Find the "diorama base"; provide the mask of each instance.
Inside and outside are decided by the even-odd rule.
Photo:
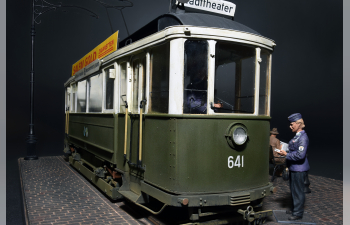
[[[140,209],[139,207],[125,201],[112,201],[93,184],[80,173],[79,170],[75,169],[68,163],[66,158],[61,156],[48,156],[44,157],[40,157],[36,160],[25,160],[21,157],[18,161],[25,216],[28,224],[57,224],[107,224],[111,223],[116,224],[126,223],[131,224],[153,224],[153,219],[168,221],[162,217],[151,216]],[[305,210],[309,213],[305,213],[302,220],[292,221],[287,220],[290,214],[287,215],[285,210],[289,208],[292,203],[288,182],[279,177],[274,180],[273,185],[277,188],[277,192],[269,196],[265,199],[261,210],[273,210],[274,215],[268,217],[266,224],[275,225],[282,223],[297,224],[309,224],[326,225],[330,224],[339,225],[343,225],[343,181],[313,175],[309,175],[312,192],[306,195]],[[172,224],[169,222],[163,222],[163,224]]]
[[[302,219],[293,221],[287,219],[292,215],[290,214],[286,214],[286,211],[284,210],[274,210],[273,213],[275,217],[277,222],[280,223],[300,224],[316,224],[311,217],[307,212],[304,212],[303,218]]]

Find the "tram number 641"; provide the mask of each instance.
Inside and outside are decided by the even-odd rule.
[[[244,164],[244,156],[242,156],[238,155],[236,158],[236,159],[235,161],[233,156],[229,156],[228,159],[228,168],[233,168],[235,166],[240,167],[242,166],[243,168]]]

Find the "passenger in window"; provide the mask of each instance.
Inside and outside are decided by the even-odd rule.
[[[205,69],[200,69],[202,70],[196,70],[199,71],[195,74],[191,75],[190,79],[190,83],[186,86],[187,92],[187,104],[188,112],[194,114],[206,114],[207,110],[207,77]]]
[[[187,103],[186,105],[187,109],[183,110],[188,113],[195,114],[206,114],[207,112],[207,80],[208,80],[205,67],[201,69],[198,69],[198,72],[194,74],[190,77],[190,82],[187,86],[185,90],[187,95]],[[217,103],[213,105],[216,108],[220,108],[222,107],[222,103]]]

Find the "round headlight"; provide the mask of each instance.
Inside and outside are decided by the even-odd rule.
[[[237,128],[236,128],[232,134],[233,141],[238,145],[242,145],[246,142],[247,138],[247,133],[244,128],[240,127],[239,127]]]

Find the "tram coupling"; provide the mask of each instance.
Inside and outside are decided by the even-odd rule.
[[[256,212],[255,213],[252,206],[248,206],[246,210],[239,209],[237,212],[243,215],[243,219],[248,221],[250,223],[254,221],[254,224],[261,224],[265,222],[267,217],[270,216],[272,216],[273,213],[272,210],[268,210]]]

